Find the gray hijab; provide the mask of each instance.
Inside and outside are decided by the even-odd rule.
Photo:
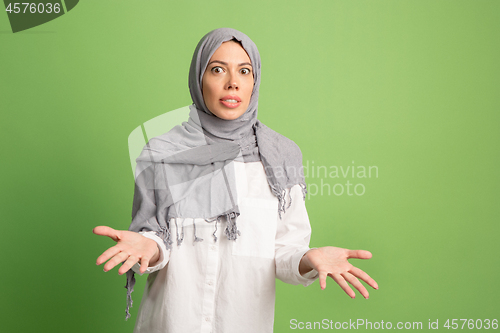
[[[189,119],[181,125],[176,126],[166,133],[150,140],[137,159],[137,165],[132,216],[131,231],[154,231],[163,241],[169,250],[173,243],[170,224],[178,218],[202,218],[209,223],[215,223],[215,229],[222,218],[227,221],[225,234],[229,240],[237,241],[238,236],[244,237],[237,229],[237,218],[239,214],[234,168],[234,161],[249,162],[262,161],[270,188],[279,201],[278,210],[281,219],[282,214],[291,204],[291,196],[286,207],[286,194],[292,186],[299,184],[302,188],[305,200],[306,188],[302,166],[302,155],[298,146],[292,141],[262,124],[257,118],[261,63],[257,47],[249,37],[235,29],[221,28],[210,32],[201,39],[194,52],[189,73],[189,87],[193,103],[190,107]],[[206,106],[203,98],[201,86],[203,75],[210,59],[222,43],[231,40],[239,41],[251,60],[254,77],[254,86],[248,108],[242,116],[233,120],[225,120],[214,116]],[[127,303],[126,318],[130,317],[129,308],[132,303],[131,294],[135,281],[133,271],[129,270],[127,274]],[[204,240],[197,237],[195,224],[194,242]],[[177,245],[181,244],[184,238],[177,235]]]

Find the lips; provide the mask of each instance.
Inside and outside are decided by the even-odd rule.
[[[220,99],[220,102],[225,106],[229,108],[234,108],[238,107],[241,103],[241,98],[235,95],[227,95]]]

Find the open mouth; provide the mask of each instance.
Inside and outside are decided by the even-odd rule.
[[[226,96],[222,98],[221,97],[220,101],[223,105],[229,108],[234,108],[238,107],[241,103],[241,99],[237,96]]]

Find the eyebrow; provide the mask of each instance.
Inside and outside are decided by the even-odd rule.
[[[226,66],[228,66],[228,63],[222,61],[216,60],[214,60],[207,65],[207,66],[211,64],[216,62],[222,64]],[[247,65],[251,67],[252,67],[251,63],[246,62],[238,64],[238,66],[242,66]]]

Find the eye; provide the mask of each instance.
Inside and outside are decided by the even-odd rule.
[[[221,67],[217,66],[214,67],[210,70],[214,73],[222,73],[223,71],[223,69]]]
[[[247,68],[242,68],[240,71],[240,73],[244,74],[247,75],[245,74],[250,74],[251,71]]]

